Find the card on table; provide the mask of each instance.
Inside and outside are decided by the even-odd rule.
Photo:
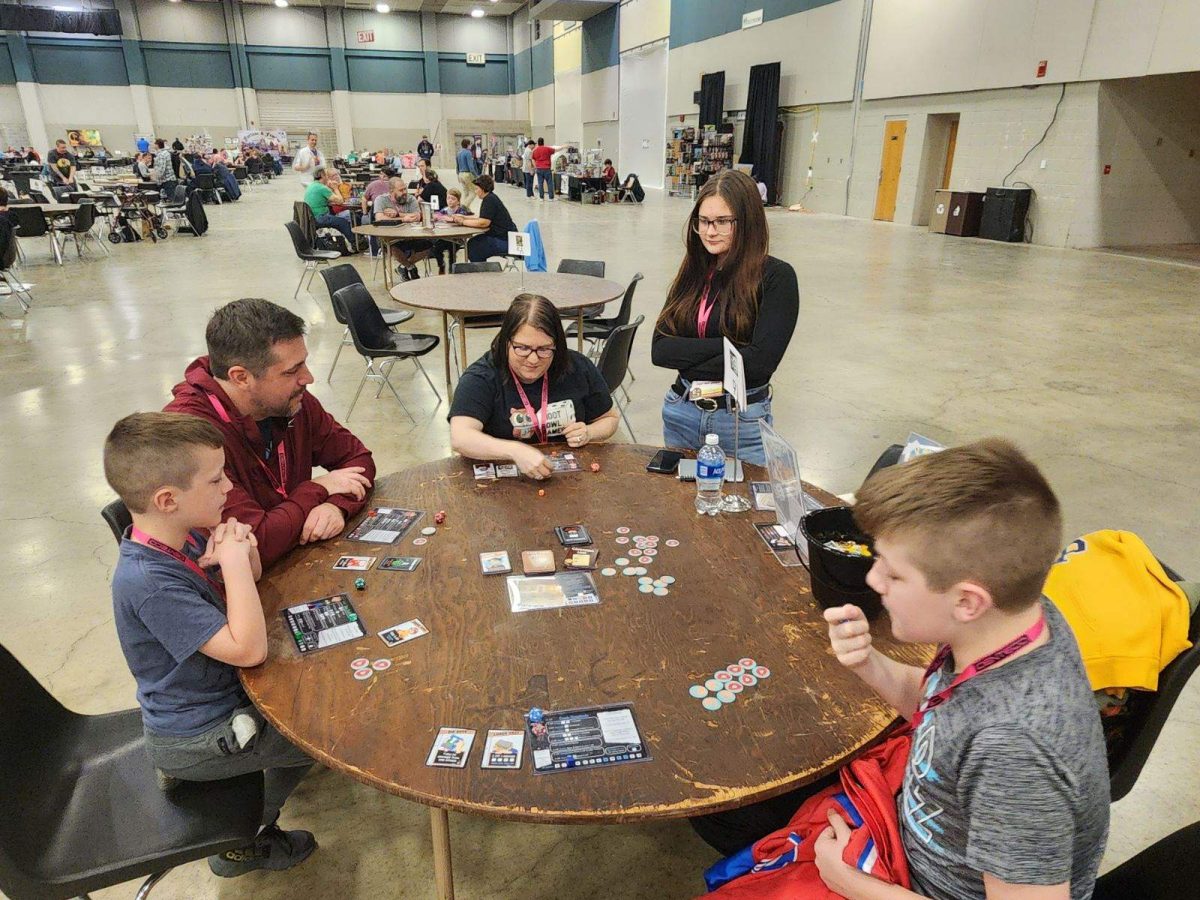
[[[426,765],[433,767],[446,767],[465,768],[475,735],[475,730],[441,727],[427,759]]]
[[[368,571],[378,558],[369,556],[343,556],[338,558],[333,567],[334,570],[360,571]]]
[[[484,575],[501,574],[506,574],[512,571],[508,551],[488,551],[479,554],[481,570]]]
[[[556,572],[556,564],[554,552],[547,550],[528,550],[521,553],[523,570],[526,575],[538,575]]]
[[[754,523],[755,529],[781,565],[788,567],[802,565],[795,543],[784,526],[780,524],[762,523]]]
[[[587,570],[595,569],[599,553],[598,549],[586,548],[577,548],[570,551],[564,561],[564,567],[568,569]]]
[[[776,506],[774,496],[770,482],[751,482],[750,485],[754,509],[760,511],[776,511]]]
[[[350,540],[379,543],[393,543],[402,538],[423,515],[422,511],[394,507],[379,506],[368,508],[366,515],[346,537]]]
[[[496,476],[499,478],[517,478],[521,475],[518,466],[514,464],[497,464],[495,467]]]
[[[412,619],[379,632],[378,635],[388,647],[395,647],[429,633],[428,628],[418,619]]]
[[[574,473],[582,471],[582,465],[573,453],[561,453],[557,454],[552,454],[547,457],[547,462],[553,473]]]
[[[581,525],[577,524],[573,525],[556,526],[554,530],[560,542],[567,547],[590,544],[592,540],[589,533],[585,527]]]
[[[384,571],[399,571],[410,572],[415,570],[421,562],[422,557],[385,557],[379,565],[378,569]]]
[[[577,768],[613,765],[644,761],[651,758],[642,738],[634,716],[632,705],[626,704],[559,711],[545,711],[542,721],[528,723],[534,772],[540,774]]]
[[[282,611],[285,624],[296,643],[301,654],[320,649],[366,636],[365,628],[346,593],[321,598],[290,607]]]
[[[488,730],[481,762],[481,768],[520,769],[525,736],[525,731],[499,730]]]
[[[497,474],[496,467],[492,464],[474,464],[473,468],[475,480],[491,481],[497,479]]]
[[[509,576],[507,583],[511,611],[515,613],[536,610],[554,609],[563,607],[595,604],[599,602],[598,592],[592,576],[588,572],[572,571],[548,576]]]

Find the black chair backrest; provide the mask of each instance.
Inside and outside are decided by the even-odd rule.
[[[344,263],[339,265],[322,268],[320,272],[331,298],[335,293],[343,288],[353,284],[363,285],[364,283],[356,268],[352,264]],[[346,325],[347,321],[339,315],[337,307],[334,308],[335,317],[340,324]]]
[[[1129,710],[1122,737],[1110,750],[1109,757],[1110,791],[1112,803],[1118,801],[1132,789],[1179,695],[1193,673],[1200,664],[1200,608],[1191,616],[1188,637],[1193,646],[1181,653],[1160,672],[1157,692],[1133,692],[1129,702]]]
[[[628,324],[630,320],[634,296],[638,282],[645,278],[640,272],[633,276],[624,294],[617,316],[612,319],[610,324],[615,327],[620,327]]]
[[[297,255],[300,259],[306,259],[312,254],[313,250],[300,225],[293,221],[284,223],[287,230],[292,239],[295,251]]]
[[[101,510],[101,516],[110,528],[118,545],[120,545],[126,530],[132,526],[132,518],[130,513],[123,501],[118,497]]]
[[[199,189],[206,192],[215,190],[215,176],[211,173],[196,174],[196,184]]]
[[[1100,876],[1096,883],[1092,900],[1179,900],[1187,896],[1194,896],[1196,886],[1200,881],[1200,821],[1180,829],[1142,851],[1116,868]]]
[[[243,166],[238,166],[233,169],[234,178],[239,182],[246,180],[248,173],[247,167]]]
[[[35,206],[9,206],[9,213],[10,219],[13,223],[17,234],[21,237],[35,237],[47,234],[49,228],[42,210]]]
[[[868,479],[879,471],[892,466],[898,464],[904,449],[904,445],[898,444],[892,444],[880,455],[872,467],[867,476]]]
[[[0,774],[0,780],[19,778],[22,770],[28,778],[29,771],[22,766],[33,764],[40,754],[53,747],[56,737],[61,737],[63,730],[76,716],[61,705],[4,646],[0,646],[0,701],[5,711],[5,728],[0,730]],[[11,783],[4,788],[6,798],[10,795]]]
[[[388,327],[377,305],[364,284],[350,284],[334,293],[332,299],[335,309],[340,305],[356,349],[363,354],[385,350],[391,346],[391,338],[393,334]]]
[[[95,203],[87,202],[80,204],[74,216],[73,232],[81,234],[90,230],[94,225],[96,213]]]
[[[28,192],[29,195],[36,203],[43,204],[51,203],[53,201],[44,193],[37,190],[30,189]]]
[[[502,272],[502,265],[497,262],[490,261],[488,262],[467,262],[454,264],[453,269],[453,274],[490,273],[497,273]]]
[[[562,259],[555,270],[559,273],[585,275],[603,278],[605,274],[605,262],[601,260]]]
[[[616,390],[623,382],[626,376],[633,344],[637,329],[644,322],[644,316],[639,315],[634,321],[614,328],[605,342],[598,365],[600,371],[611,393]]]

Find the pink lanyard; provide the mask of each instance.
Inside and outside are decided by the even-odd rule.
[[[265,473],[272,488],[286,500],[288,496],[287,487],[288,467],[285,444],[281,438],[276,447],[278,459],[279,471],[278,475],[272,472],[261,457],[245,440],[244,435],[241,436],[243,440],[251,450],[251,454],[256,460]],[[213,394],[205,394],[221,420],[227,424],[233,424],[229,415],[223,405]]]
[[[923,701],[910,721],[914,730],[919,726],[926,713],[942,705],[949,700],[953,691],[962,684],[1012,656],[1039,638],[1045,626],[1044,615],[1030,628],[1012,641],[997,650],[983,656],[965,668],[949,685]],[[943,646],[927,669],[924,677],[925,681],[941,668],[951,653],[949,646]]]
[[[134,525],[131,530],[131,536],[135,541],[167,555],[183,565],[217,590],[218,594],[224,599],[224,585],[216,581],[196,562],[179,551],[150,536]],[[189,533],[188,541],[191,545],[196,546],[193,538]]]
[[[533,420],[535,431],[539,443],[546,443],[548,439],[547,411],[548,407],[548,387],[549,377],[548,373],[543,376],[543,383],[540,413],[535,412],[521,383],[515,372],[510,368],[510,372],[526,412]]]
[[[716,301],[715,296],[710,302],[709,298],[713,276],[713,272],[711,270],[707,276],[703,293],[701,297],[698,311],[697,328],[697,336],[701,338],[705,337],[706,330],[709,319]]]

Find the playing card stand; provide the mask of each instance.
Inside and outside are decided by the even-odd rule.
[[[724,337],[725,365],[724,387],[729,396],[729,404],[734,424],[734,443],[733,466],[736,475],[740,448],[739,411],[747,406],[743,363],[741,355],[728,339]],[[721,512],[736,513],[748,511],[753,507],[748,499],[728,487],[721,501]],[[727,479],[726,484],[736,483],[736,479],[731,480]]]

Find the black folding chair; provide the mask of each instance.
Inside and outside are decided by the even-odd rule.
[[[451,263],[451,274],[496,273],[500,273],[504,270],[501,263],[490,261],[473,262]],[[463,329],[478,329],[499,328],[504,318],[503,314],[485,314],[487,315],[466,316],[461,320]],[[457,340],[465,341],[465,331],[459,334],[459,320],[453,318],[450,323],[448,333],[452,343]],[[456,372],[461,374],[458,370],[458,354],[451,352]]]
[[[320,273],[325,283],[331,299],[337,291],[352,284],[364,284],[360,274],[352,264],[344,263],[339,265],[322,269]],[[327,378],[327,383],[331,383],[332,375],[345,345],[353,345],[347,321],[341,316],[336,305],[334,311],[335,319],[344,326],[341,343],[331,365]],[[414,318],[414,312],[407,310],[381,310],[384,321],[390,328]]]
[[[13,232],[2,258],[0,258],[0,279],[7,287],[10,294],[16,297],[22,308],[22,313],[27,313],[32,303],[32,296],[28,286],[12,269],[16,262],[19,250],[19,240]]]
[[[557,265],[556,273],[585,275],[604,279],[606,269],[605,262],[601,260],[564,259]],[[583,308],[582,314],[585,320],[600,315],[604,309],[603,303]],[[569,312],[562,317],[574,319],[579,313]]]
[[[211,173],[204,173],[195,175],[196,189],[200,191],[202,197],[207,201],[210,197],[217,205],[221,205],[222,201],[216,185],[215,175]]]
[[[96,220],[96,206],[92,199],[79,204],[78,208],[72,217],[55,225],[55,231],[73,237],[77,250],[77,256],[82,258],[82,250],[90,242],[98,244],[106,255],[110,255],[103,241],[98,240],[92,231]]]
[[[61,250],[54,232],[50,227],[42,210],[36,206],[18,206],[14,205],[9,207],[9,216],[14,228],[14,233],[20,238],[33,238],[45,235],[49,237],[52,256],[58,264],[62,265]]]
[[[633,322],[614,328],[605,344],[598,366],[628,431],[635,444],[637,439],[628,420],[625,407],[616,395],[618,388],[623,388],[623,382],[628,372],[629,362],[637,329],[644,320],[644,316],[639,315]],[[626,393],[627,401],[630,396]]]
[[[123,500],[117,498],[101,509],[101,516],[110,528],[119,547],[125,533],[132,525],[132,517]]]
[[[1121,865],[1097,878],[1092,900],[1187,900],[1195,897],[1200,880],[1200,821],[1183,828],[1152,845]]]
[[[416,421],[389,379],[391,370],[396,360],[411,358],[441,403],[441,397],[419,359],[437,347],[441,340],[435,335],[400,333],[391,331],[365,285],[352,284],[335,292],[332,297],[335,310],[339,310],[348,325],[355,348],[364,358],[366,368],[345,418],[348,422],[365,383],[369,380],[379,382],[376,399],[385,385],[390,389],[398,403],[412,421]],[[376,361],[381,359],[382,363],[377,368]]]
[[[4,813],[0,818],[0,892],[12,900],[66,900],[139,878],[146,878],[137,896],[143,899],[171,868],[250,844],[258,832],[263,809],[263,775],[259,772],[214,782],[181,782],[165,794],[145,750],[142,717],[138,709],[99,715],[81,715],[65,709],[5,648],[0,646],[0,701],[7,715],[0,732],[0,799]]]
[[[316,271],[320,266],[327,265],[333,260],[338,259],[342,256],[338,251],[330,250],[314,250],[300,226],[294,221],[284,223],[292,240],[296,256],[306,264],[293,296],[295,299],[307,275],[309,279],[309,290]]]

